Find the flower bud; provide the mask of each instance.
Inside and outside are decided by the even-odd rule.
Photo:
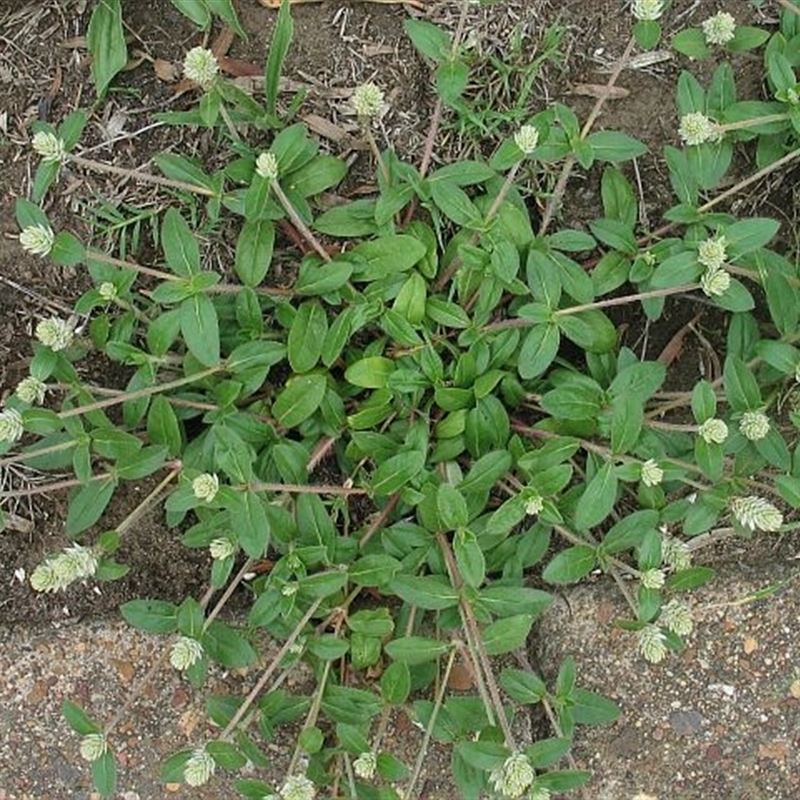
[[[374,83],[368,82],[356,87],[351,98],[351,104],[356,113],[359,117],[369,119],[374,118],[380,115],[384,107],[385,99],[383,91]]]
[[[494,769],[490,775],[490,780],[496,792],[504,797],[513,798],[519,798],[523,796],[531,785],[535,777],[535,770],[524,753],[514,753],[505,760],[502,766]]]
[[[53,133],[45,131],[40,131],[34,134],[32,141],[32,146],[35,152],[40,155],[44,163],[55,163],[63,161],[67,157],[63,140],[58,137]]]
[[[186,53],[183,66],[185,77],[199,85],[205,92],[212,87],[219,71],[219,65],[215,56],[211,50],[199,46],[193,48]]]
[[[170,656],[170,662],[175,669],[181,671],[187,670],[203,657],[204,651],[201,643],[196,639],[186,636],[180,636],[172,645]]]
[[[287,777],[282,786],[279,793],[281,800],[314,800],[316,793],[315,787],[312,781],[304,774],[297,774]]]
[[[661,589],[664,585],[665,581],[665,575],[663,571],[659,569],[653,568],[644,571],[640,573],[640,579],[642,587],[653,590]]]
[[[258,157],[256,163],[256,171],[259,176],[271,182],[277,180],[279,173],[279,168],[276,156],[270,152],[262,152]]]
[[[514,140],[517,146],[526,156],[532,154],[538,144],[539,134],[538,129],[531,125],[522,125],[514,135]]]
[[[722,132],[719,126],[712,120],[700,112],[692,112],[682,117],[678,131],[679,135],[686,145],[698,145],[707,142],[714,142],[719,140],[722,136]]]
[[[107,742],[103,733],[92,733],[82,737],[80,744],[80,751],[81,757],[90,762],[96,761],[104,755],[107,751]]]
[[[679,636],[687,636],[692,632],[694,625],[690,609],[684,604],[676,600],[672,600],[662,607],[659,622],[665,626],[671,631]]]
[[[43,402],[46,393],[47,385],[36,377],[30,375],[20,381],[14,392],[21,401],[30,405],[39,404]]]
[[[667,652],[665,635],[659,626],[649,623],[639,630],[638,635],[638,641],[639,651],[646,660],[652,663],[660,663],[665,657]]]
[[[68,321],[53,316],[38,323],[35,330],[35,336],[41,343],[56,352],[66,349],[72,344],[74,337],[74,330],[72,324]]]
[[[24,433],[24,428],[21,414],[15,408],[7,408],[0,412],[0,442],[14,442],[20,439]]]
[[[751,441],[757,441],[763,439],[768,435],[770,428],[769,418],[761,411],[745,411],[742,416],[739,425],[739,429],[743,436]]]
[[[55,236],[52,230],[49,226],[37,225],[32,225],[24,228],[19,235],[19,240],[20,244],[24,250],[33,254],[43,257],[50,253],[54,244]]]
[[[757,496],[748,496],[746,497],[733,497],[730,502],[730,509],[737,522],[744,528],[748,528],[752,531],[759,530],[767,532],[773,532],[779,530],[783,523],[783,516],[779,510],[765,499]]]
[[[657,463],[654,459],[649,459],[641,464],[641,479],[643,484],[648,487],[652,487],[661,483],[663,479],[664,473]]]
[[[212,502],[218,491],[219,487],[219,480],[216,474],[204,473],[196,477],[192,482],[192,489],[195,497],[208,503]]]
[[[377,766],[377,755],[372,751],[368,751],[359,755],[357,759],[353,762],[353,768],[356,775],[361,778],[367,780],[371,780],[375,774]]]
[[[719,12],[702,22],[701,26],[705,39],[706,43],[710,45],[723,45],[729,42],[735,37],[736,25],[735,19],[730,13],[724,12]]]
[[[664,4],[663,0],[633,0],[631,8],[632,14],[637,20],[648,21],[654,21],[660,18],[663,13],[663,9]]]
[[[206,751],[205,747],[201,747],[194,750],[192,754],[184,766],[184,779],[189,786],[197,787],[206,784],[215,771],[216,764],[212,756]]]
[[[705,442],[709,444],[721,444],[725,442],[728,436],[728,426],[723,420],[715,418],[710,418],[704,422],[699,426],[698,433]]]

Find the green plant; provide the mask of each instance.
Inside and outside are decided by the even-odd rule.
[[[75,580],[116,578],[127,569],[112,558],[135,515],[163,499],[169,525],[182,527],[185,546],[208,548],[213,559],[208,593],[176,605],[152,597],[131,601],[121,611],[131,625],[172,638],[163,658],[200,686],[211,661],[238,668],[257,661],[256,632],[263,629],[283,644],[247,698],[210,698],[209,714],[221,733],[165,763],[163,780],[202,784],[214,770],[267,765],[263,746],[283,723],[303,721],[280,797],[312,798],[316,788],[363,798],[413,796],[430,739],[452,744],[452,776],[462,796],[546,797],[587,783],[568,755],[578,725],[611,722],[618,712],[611,702],[579,685],[573,659],[551,666],[549,683],[522,658],[519,667],[498,666],[491,658],[520,650],[553,596],[526,583],[533,572],[549,585],[573,584],[599,568],[615,577],[631,608],[630,619],[617,621],[652,663],[681,648],[693,622],[682,594],[712,578],[712,569],[692,565],[686,541],[727,519],[737,534],[792,529],[775,503],[800,506],[800,460],[793,438],[800,416],[777,416],[800,374],[797,265],[768,247],[779,226],[771,218],[740,218],[714,209],[754,179],[750,177],[708,200],[728,172],[733,150],[756,140],[761,176],[797,157],[791,78],[780,57],[797,21],[789,10],[765,50],[777,102],[736,101],[733,71],[722,63],[706,90],[687,72],[676,87],[684,146],[663,153],[678,201],[659,230],[638,230],[638,200],[620,165],[646,151],[628,134],[593,128],[603,97],[585,123],[561,103],[528,118],[486,160],[463,160],[429,171],[430,148],[420,169],[376,145],[369,126],[385,101],[377,86],[362,86],[353,102],[376,162],[378,194],[319,212],[314,198],[346,178],[346,164],[320,151],[303,124],[277,125],[277,81],[292,29],[287,3],[283,3],[263,101],[233,97],[235,116],[207,112],[232,98],[208,53],[194,52],[189,68],[206,70],[200,108],[171,121],[207,125],[230,147],[230,161],[214,174],[184,155],[161,155],[153,182],[179,193],[160,218],[161,264],[143,265],[87,248],[69,232],[54,233],[39,203],[65,160],[81,169],[110,169],[74,153],[84,121],[82,113],[36,133],[33,146],[43,156],[31,201],[17,202],[22,246],[61,265],[85,264],[97,286],[81,298],[75,311],[92,315],[87,338],[75,336],[69,322],[52,318],[39,324],[30,374],[0,413],[1,463],[74,471],[75,478],[45,488],[71,490],[66,532],[77,542],[36,569],[31,584],[41,591],[64,589]],[[619,345],[611,309],[632,305],[656,320],[668,296],[694,295],[730,314],[723,373],[678,394],[662,394],[666,368]],[[433,62],[440,102],[454,105],[469,80],[459,40],[427,22],[406,25],[418,50]],[[126,709],[102,726],[71,702],[63,708],[103,795],[114,791],[113,731]],[[571,171],[601,167],[602,214],[583,231],[554,226]],[[156,481],[144,504],[123,525],[80,543],[100,520],[121,480]],[[195,229],[224,219],[239,224],[231,274],[205,269]],[[390,718],[405,707],[426,730],[417,763],[403,764],[382,746]],[[517,183],[522,165],[560,174],[535,232]],[[86,385],[74,365],[96,351],[130,369],[124,390]],[[254,599],[246,622],[222,623],[218,612],[255,562],[268,556],[272,568],[249,583]],[[533,744],[518,741],[510,722],[518,705],[542,705],[552,734]],[[271,281],[278,227],[303,248],[288,287]],[[311,666],[316,683],[310,696],[293,695],[281,685],[300,660]],[[478,697],[453,696],[447,682],[458,658],[472,673]],[[238,129],[241,122],[275,132],[267,150],[249,146]],[[277,789],[256,778],[236,782],[244,797],[271,797]],[[772,328],[761,322],[748,284],[762,288]],[[54,409],[40,406],[46,392],[60,397]],[[192,195],[192,225],[180,207]],[[428,142],[435,142],[441,104]],[[119,406],[121,423],[105,413]]]

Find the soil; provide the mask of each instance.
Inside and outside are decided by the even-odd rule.
[[[0,397],[10,392],[26,373],[36,321],[53,313],[69,315],[75,301],[92,284],[80,270],[57,268],[19,249],[13,201],[28,194],[35,165],[30,154],[31,123],[38,118],[58,123],[75,108],[90,106],[95,96],[82,43],[93,4],[90,0],[64,0],[48,3],[0,0]],[[301,4],[294,10],[295,38],[286,68],[287,104],[299,85],[309,92],[298,114],[321,135],[323,147],[348,155],[365,184],[372,172],[367,155],[353,143],[358,128],[345,103],[353,86],[370,79],[388,88],[389,107],[380,133],[413,162],[421,158],[434,101],[428,67],[416,56],[402,29],[411,8],[359,0],[335,2]],[[0,532],[0,626],[24,632],[29,625],[111,617],[127,599],[146,597],[176,600],[203,593],[207,556],[182,547],[179,531],[168,529],[158,511],[144,516],[127,536],[117,558],[132,568],[120,582],[74,587],[67,596],[32,593],[26,579],[45,555],[68,544],[63,528],[68,497],[57,493],[22,497],[5,508],[30,525]],[[179,65],[185,51],[204,40],[168,0],[123,3],[133,59],[104,102],[93,114],[81,145],[95,158],[138,169],[163,149],[195,154],[213,164],[213,141],[203,133],[153,127],[156,112],[193,107],[194,96],[174,97],[173,85],[157,75],[153,60]],[[524,52],[536,53],[550,24],[564,28],[561,60],[542,67],[530,113],[555,100],[570,105],[584,121],[596,100],[579,92],[608,80],[609,65],[623,53],[630,32],[630,16],[617,0],[502,0],[496,5],[471,9],[466,31],[481,54],[508,58],[515,29],[522,38]],[[596,125],[626,131],[648,144],[649,153],[623,169],[640,189],[643,215],[653,222],[673,203],[662,155],[663,144],[676,144],[677,116],[671,94],[680,69],[690,68],[703,82],[715,64],[691,64],[674,56],[646,69],[624,70],[617,84],[628,94],[608,101]],[[675,298],[655,323],[630,309],[616,318],[624,343],[650,358],[669,354],[668,390],[684,389],[717,370],[726,335],[723,317],[695,299]],[[85,240],[103,245],[104,235],[88,211],[102,195],[116,208],[130,202],[153,208],[154,195],[126,180],[66,170],[46,207],[57,227],[73,230]],[[782,779],[788,764],[797,765],[797,739],[782,762],[762,760],[762,794],[741,792],[711,777],[669,792],[669,760],[649,767],[664,783],[622,782],[596,797],[625,798],[646,790],[662,798],[796,798],[800,787]],[[736,201],[738,212],[768,214],[783,221],[779,241],[796,248],[794,187],[798,173],[789,172],[753,187]],[[235,40],[228,55],[242,63],[262,65],[276,15],[253,0],[234,0],[249,40]],[[573,174],[561,211],[561,222],[579,229],[600,215],[598,169]],[[798,547],[786,536],[778,546],[757,538],[745,546],[718,550],[708,557],[731,565],[786,564]],[[605,739],[601,729],[581,758],[594,769],[611,759],[621,773],[639,770],[631,753],[605,758],[621,734]],[[665,37],[717,10],[716,3],[675,0],[667,19]],[[103,531],[120,524],[152,486],[124,484],[103,521]],[[741,96],[759,96],[762,70],[759,60],[746,54],[732,59]],[[490,152],[496,142],[459,137],[445,116],[447,139],[433,161],[472,151]],[[724,7],[741,23],[762,24],[775,19],[774,3],[757,8],[746,0],[728,0]],[[588,675],[600,693],[616,685],[621,665],[607,659]],[[43,476],[17,469],[2,472],[3,489],[31,489]],[[454,2],[430,2],[431,19],[454,30],[458,13]],[[0,798],[87,796],[81,793],[30,794],[22,784],[5,788],[0,778]],[[127,242],[133,255],[146,254],[150,241],[147,224]],[[759,722],[768,740],[771,724],[777,741],[787,738],[777,714]],[[796,624],[800,600],[795,592],[781,609]],[[430,782],[427,797],[447,797],[447,789]],[[108,381],[108,365],[96,362],[88,368]],[[672,667],[679,677],[695,668],[690,660]],[[736,163],[740,176],[753,172],[752,163]],[[111,381],[123,387],[128,375],[117,371]],[[489,65],[475,83],[492,80]],[[782,707],[797,722],[797,705]],[[333,124],[339,140],[319,120]],[[349,191],[369,190],[357,181]],[[769,628],[775,621],[765,616],[761,624]]]

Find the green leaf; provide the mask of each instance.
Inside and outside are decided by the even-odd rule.
[[[319,374],[308,374],[289,379],[284,390],[278,396],[272,406],[272,414],[281,425],[287,428],[296,427],[314,413],[319,407],[324,397],[327,386],[326,376]]]
[[[686,591],[694,589],[707,583],[713,578],[715,571],[709,567],[693,567],[668,576],[665,586],[670,591]]]
[[[271,116],[276,116],[277,102],[280,90],[280,82],[283,71],[283,65],[293,37],[294,25],[289,2],[283,2],[279,11],[268,52],[265,68],[265,85],[264,89],[267,113]]]
[[[340,159],[331,155],[324,154],[316,157],[307,164],[292,173],[285,181],[286,188],[304,197],[309,197],[319,194],[341,182],[347,173],[347,165]]]
[[[169,208],[165,214],[161,230],[161,243],[167,265],[172,272],[181,277],[188,277],[199,272],[201,268],[199,247],[191,230],[179,211],[174,208]]]
[[[150,400],[150,408],[147,413],[147,435],[152,443],[165,445],[170,456],[176,456],[183,450],[183,436],[179,422],[171,403],[162,395],[158,394]]]
[[[435,296],[427,298],[426,303],[426,314],[434,321],[446,327],[460,329],[469,327],[471,323],[468,314],[457,304]]]
[[[620,221],[630,229],[634,227],[638,220],[638,204],[632,187],[621,171],[613,167],[607,167],[603,172],[601,180],[601,192],[604,214],[606,218]]]
[[[638,247],[632,227],[616,219],[608,219],[604,218],[591,221],[590,226],[593,235],[600,241],[614,249],[631,256],[636,255],[638,251]]]
[[[596,565],[597,561],[595,548],[589,545],[575,545],[560,552],[552,559],[543,572],[543,577],[547,582],[557,584],[566,584],[576,582],[587,575]]]
[[[241,26],[238,19],[232,4],[232,0],[202,0],[209,6],[210,11],[218,16],[241,38],[247,40],[247,34]]]
[[[753,251],[769,243],[777,233],[780,227],[779,221],[771,218],[750,218],[736,221],[725,229],[725,239],[727,252],[730,259],[735,259]]]
[[[419,53],[437,63],[443,61],[449,56],[452,46],[452,39],[449,33],[438,26],[423,20],[409,19],[404,22],[404,30]]]
[[[740,359],[730,355],[726,360],[723,369],[725,392],[726,397],[733,411],[741,411],[757,409],[762,405],[760,390],[752,370]]]
[[[633,32],[637,45],[643,50],[653,50],[657,45],[661,37],[661,25],[655,20],[637,20],[633,27]]]
[[[466,584],[471,587],[476,588],[482,584],[485,578],[486,569],[485,557],[474,533],[461,529],[456,532],[453,542],[453,548],[459,570]]]
[[[673,49],[693,59],[704,59],[711,55],[711,51],[706,43],[704,34],[700,28],[691,27],[683,30],[678,33],[672,38],[671,43]]]
[[[358,281],[373,281],[397,275],[408,270],[426,255],[426,246],[414,236],[399,234],[384,236],[375,240],[364,242],[349,251],[355,265],[353,280]]]
[[[241,229],[236,248],[234,267],[237,275],[244,284],[251,287],[256,287],[263,281],[269,269],[271,263],[275,238],[275,229],[272,221],[265,219],[260,219],[253,221],[246,221]]]
[[[204,633],[201,642],[204,649],[210,658],[226,667],[233,668],[240,668],[248,666],[256,661],[258,657],[256,652],[243,636],[228,625],[215,621],[209,624]]]
[[[438,65],[435,74],[435,82],[437,93],[445,105],[452,107],[462,96],[467,86],[469,75],[469,68],[463,61],[452,57]]]
[[[533,622],[533,616],[525,614],[520,614],[513,616],[502,618],[488,625],[483,631],[481,636],[487,655],[500,655],[524,646],[530,633]]]
[[[506,668],[500,673],[499,680],[500,684],[512,699],[522,704],[531,705],[539,703],[547,694],[547,689],[543,680],[534,673],[514,668]]]
[[[235,493],[235,502],[230,507],[230,514],[231,524],[245,553],[251,558],[256,559],[263,558],[268,547],[270,536],[270,527],[264,506],[264,502],[256,493],[249,491]]]
[[[185,342],[192,355],[202,364],[209,367],[219,365],[220,355],[220,340],[219,323],[215,306],[208,296],[198,292],[180,302],[180,327]]]
[[[352,275],[355,265],[349,261],[335,259],[322,265],[317,264],[313,259],[307,258],[301,262],[297,279],[293,290],[300,296],[324,296],[336,291],[345,285]]]
[[[615,162],[633,159],[646,153],[648,149],[643,143],[627,134],[616,131],[605,130],[592,133],[586,138],[592,148],[596,160],[611,162]]]
[[[116,790],[116,783],[117,771],[115,758],[112,752],[107,751],[97,759],[92,762],[92,778],[95,789],[99,792],[102,797],[112,797]]]
[[[494,616],[505,617],[523,613],[535,618],[541,615],[552,603],[554,599],[550,593],[526,587],[505,585],[492,583],[481,590],[476,604]]]
[[[159,600],[140,599],[127,602],[120,607],[120,611],[124,619],[133,627],[150,633],[163,634],[174,633],[177,629],[177,606],[171,603]]]
[[[328,330],[327,316],[324,307],[316,300],[304,301],[298,309],[288,335],[287,344],[287,352],[289,363],[295,373],[305,373],[312,369],[319,361]]]
[[[543,374],[557,356],[560,344],[560,330],[556,324],[547,323],[534,326],[527,335],[519,352],[518,365],[519,376],[524,380],[529,380]]]
[[[335,722],[356,725],[361,725],[367,723],[380,712],[383,706],[382,700],[375,694],[365,690],[340,686],[329,681],[325,688],[321,706],[325,714]]]
[[[80,706],[67,700],[62,705],[62,713],[71,729],[82,736],[101,732],[102,728],[90,718]]]
[[[604,520],[611,512],[615,504],[618,483],[614,466],[611,462],[606,462],[591,479],[576,506],[574,519],[576,527],[582,530],[592,528]]]
[[[409,636],[395,639],[385,645],[385,651],[394,661],[411,666],[426,663],[435,660],[449,651],[451,645],[445,641],[417,636]]]
[[[50,257],[53,262],[62,266],[74,266],[84,261],[86,254],[86,247],[71,233],[62,231],[55,236],[53,246],[50,253]]]
[[[396,369],[396,363],[391,359],[380,356],[373,356],[361,359],[348,367],[345,372],[345,380],[351,384],[363,388],[384,388],[387,384],[389,377]]]
[[[446,580],[433,576],[400,575],[396,576],[389,585],[389,589],[407,603],[428,610],[441,610],[455,606],[458,602],[458,593]]]
[[[617,331],[615,326],[600,309],[590,309],[578,313],[566,315],[560,314],[556,316],[556,321],[563,334],[580,347],[588,352],[601,354],[608,352],[613,349],[617,342]]]
[[[562,737],[558,738],[552,737],[539,740],[532,745],[526,748],[525,753],[531,764],[538,770],[542,770],[564,757],[570,749],[573,743],[572,738]]]
[[[579,724],[597,725],[613,722],[619,717],[620,711],[616,704],[610,700],[596,693],[575,687],[570,696],[574,704],[571,708],[574,721]]]
[[[638,397],[626,394],[615,397],[612,401],[611,428],[611,438],[612,452],[617,455],[626,453],[632,450],[638,439],[644,423],[644,412],[643,401]]]
[[[462,493],[449,483],[443,483],[438,487],[436,499],[437,511],[442,522],[447,530],[454,530],[465,527],[470,519],[466,501]]]
[[[95,524],[101,517],[112,497],[117,484],[116,478],[106,478],[102,480],[92,481],[80,487],[71,499],[66,520],[66,530],[69,536],[73,537]]]
[[[154,159],[157,166],[167,178],[214,191],[214,179],[208,175],[198,163],[186,157],[167,152],[155,154]],[[194,0],[187,1],[196,4]]]
[[[599,414],[602,404],[602,391],[599,386],[588,384],[577,384],[554,389],[548,392],[541,398],[540,403],[543,409],[556,419],[573,420],[595,420]]]
[[[432,199],[438,209],[447,217],[458,225],[470,229],[479,229],[483,224],[483,216],[467,194],[455,182],[439,181],[430,185]]]
[[[122,18],[121,0],[99,0],[92,13],[87,32],[87,46],[92,56],[92,74],[98,97],[102,97],[113,79],[126,65],[128,57]]]
[[[382,554],[372,554],[361,557],[351,565],[348,571],[348,575],[351,582],[359,586],[378,587],[386,587],[400,569],[401,562],[391,556]]]
[[[373,472],[371,484],[372,493],[377,496],[385,496],[393,494],[401,490],[423,470],[425,463],[425,454],[418,451],[401,452],[385,461]]]
[[[143,448],[136,453],[122,459],[116,467],[116,473],[119,478],[126,480],[139,480],[152,474],[163,466],[167,455],[167,447],[152,445]]]
[[[466,496],[472,493],[488,491],[502,478],[506,475],[511,467],[512,461],[511,455],[506,450],[497,450],[481,456],[472,466],[466,476],[458,485],[458,489]]]
[[[217,765],[223,769],[230,770],[236,770],[240,769],[247,763],[247,759],[232,743],[223,741],[209,741],[206,746],[206,750],[213,758]]]
[[[171,0],[172,4],[185,16],[193,22],[198,27],[204,30],[211,24],[211,14],[204,0],[175,0]]]
[[[400,705],[406,701],[410,693],[411,687],[411,677],[408,663],[402,660],[396,660],[385,669],[380,681],[381,693],[385,702],[394,705]]]
[[[655,532],[659,517],[658,512],[651,510],[640,510],[625,517],[613,526],[605,535],[599,550],[603,554],[613,554],[640,546],[646,535]]]

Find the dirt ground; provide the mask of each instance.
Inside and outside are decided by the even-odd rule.
[[[38,118],[57,123],[77,107],[89,107],[94,99],[83,37],[93,3],[87,0],[0,0],[0,396],[11,391],[27,371],[32,331],[40,317],[67,313],[90,282],[80,271],[57,268],[21,252],[12,208],[17,197],[27,195],[35,166],[30,154],[31,123]],[[434,100],[427,69],[403,35],[402,24],[413,9],[362,0],[326,0],[295,8],[295,37],[286,71],[288,100],[299,85],[309,92],[299,115],[315,127],[321,118],[349,136],[358,130],[345,105],[351,88],[371,79],[387,88],[391,108],[384,119],[382,133],[406,158],[420,159]],[[44,596],[31,592],[26,578],[47,553],[64,547],[65,495],[21,497],[7,506],[24,524],[0,533],[0,627],[24,632],[28,625],[96,620],[114,615],[121,602],[143,596],[175,600],[200,593],[207,566],[205,554],[188,551],[156,512],[145,517],[125,539],[117,559],[132,566],[124,580],[98,586],[75,587],[68,595]],[[185,128],[167,132],[153,123],[157,111],[192,107],[195,97],[174,97],[173,84],[164,79],[164,63],[179,65],[185,51],[203,39],[167,0],[124,3],[132,61],[103,104],[93,112],[82,145],[94,158],[140,169],[160,150],[195,154],[213,164],[212,139]],[[520,38],[523,57],[537,53],[550,24],[564,28],[560,59],[543,67],[533,95],[531,113],[553,101],[567,103],[584,120],[595,100],[584,89],[607,81],[610,65],[623,51],[630,32],[629,14],[620,0],[503,0],[492,7],[472,9],[467,29],[477,59],[508,59],[514,31]],[[626,131],[647,143],[651,151],[625,170],[640,188],[643,213],[652,222],[672,203],[661,147],[676,143],[677,117],[671,95],[679,71],[690,66],[684,59],[671,57],[644,69],[624,70],[618,82],[625,95],[609,101],[597,125]],[[713,356],[725,342],[724,319],[696,300],[671,300],[663,317],[654,325],[629,310],[616,319],[626,344],[652,359],[698,314],[702,339],[690,334],[669,367],[669,389],[685,388],[717,368]],[[787,718],[800,727],[797,702],[756,721],[768,741],[787,741],[787,756],[758,761],[769,777],[749,794],[718,780],[682,785],[679,793],[668,788],[669,761],[653,750],[648,768],[666,784],[651,783],[642,797],[778,799],[799,797],[797,752],[800,742],[785,735]],[[55,223],[100,246],[106,242],[95,202],[101,194],[120,209],[130,202],[157,211],[157,200],[129,182],[69,170],[48,200],[47,212]],[[788,246],[794,243],[796,173],[789,172],[737,199],[737,210],[772,215],[785,223],[779,237]],[[774,576],[800,552],[796,539],[784,536],[778,543],[758,541],[707,555],[733,570],[759,564]],[[234,0],[249,41],[235,41],[228,55],[243,62],[261,65],[276,15],[253,0]],[[598,214],[599,171],[574,175],[562,211],[563,222],[579,228]],[[594,734],[583,760],[593,768],[613,762],[621,775],[643,769],[632,752],[610,753],[624,731]],[[675,0],[668,18],[667,35],[716,11],[721,4],[707,0]],[[763,24],[775,19],[777,4],[729,0],[724,6],[740,23]],[[490,152],[496,141],[460,136],[445,120],[446,140],[436,159],[473,151]],[[142,485],[122,489],[102,524],[108,530],[124,519],[151,487]],[[760,91],[761,65],[744,54],[732,62],[741,94],[756,97]],[[621,686],[622,662],[607,661],[589,673],[595,691]],[[0,471],[2,487],[28,491],[42,478],[31,471]],[[427,16],[454,29],[457,13],[455,2],[430,2]],[[348,137],[337,143],[323,135],[323,146],[358,162],[365,157]],[[146,219],[138,232],[129,227],[127,245],[135,256],[146,252],[149,243]],[[614,800],[645,791],[645,783],[621,780],[603,796]],[[671,664],[674,680],[691,692],[694,661]],[[796,591],[781,606],[782,619],[797,629],[800,601]],[[0,777],[0,800],[37,796],[19,783],[5,788]],[[494,80],[489,62],[470,91],[477,94]],[[702,82],[714,64],[690,65]],[[93,363],[87,378],[107,372],[108,364]],[[84,797],[85,789],[76,789],[49,797]],[[759,623],[770,628],[776,621],[766,614]],[[736,169],[748,175],[753,165],[743,162]],[[114,378],[123,387],[128,376],[118,372]],[[0,741],[0,771],[7,751]],[[791,765],[794,783],[784,776]],[[794,650],[795,677],[800,664]]]

